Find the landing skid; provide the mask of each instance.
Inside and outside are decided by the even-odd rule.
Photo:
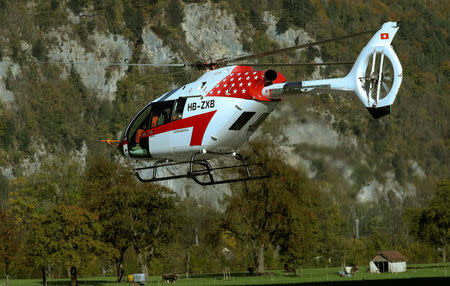
[[[252,163],[248,163],[246,159],[239,154],[233,153],[234,154],[226,153],[227,154],[209,152],[207,153],[218,155],[230,155],[240,163],[234,165],[218,167],[214,167],[206,160],[199,160],[195,158],[201,154],[205,154],[205,152],[198,152],[193,154],[190,161],[180,162],[175,162],[164,160],[156,161],[152,166],[137,168],[133,169],[137,178],[142,182],[153,182],[185,178],[190,178],[198,184],[204,186],[230,183],[263,179],[271,176],[270,172],[261,164]],[[184,165],[189,163],[189,169],[187,173],[167,176],[158,176],[158,169],[162,169],[167,167],[180,165]],[[231,170],[235,169],[239,174],[239,170],[245,174],[237,178],[227,179],[219,179],[214,174],[214,172],[230,169]],[[141,172],[147,170],[152,174],[151,178],[144,178]],[[256,176],[251,173],[260,173]]]

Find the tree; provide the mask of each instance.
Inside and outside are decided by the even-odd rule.
[[[283,203],[285,204],[283,217],[279,219],[279,228],[275,237],[275,241],[280,247],[280,255],[282,260],[287,263],[301,268],[301,266],[311,261],[319,252],[321,244],[321,225],[320,218],[325,212],[324,203],[325,201],[321,190],[300,171],[284,169],[283,177],[283,186],[285,190],[282,197]]]
[[[184,260],[186,273],[197,272],[202,269],[214,269],[213,266],[219,252],[220,238],[220,223],[221,219],[219,211],[205,203],[200,203],[194,199],[187,197],[177,205],[177,211],[179,216],[178,223],[177,241],[180,245],[181,251],[186,251],[186,256]]]
[[[229,199],[226,214],[226,220],[227,226],[241,242],[248,245],[251,250],[256,271],[260,275],[264,274],[264,250],[271,244],[275,246],[281,246],[281,251],[287,262],[297,264],[305,262],[317,248],[318,218],[318,210],[321,195],[320,191],[303,173],[288,166],[280,160],[274,147],[269,147],[267,143],[251,143],[250,157],[262,162],[271,167],[272,176],[270,179],[248,182],[233,189],[232,195]]]
[[[335,266],[338,259],[342,257],[343,241],[344,241],[343,230],[343,219],[338,207],[337,204],[329,204],[324,210],[324,211],[319,214],[320,226],[319,241],[320,239],[320,253],[322,257],[326,260],[326,264],[333,263]]]
[[[173,28],[176,28],[180,26],[183,20],[183,16],[184,12],[183,11],[182,6],[179,1],[180,0],[170,0],[169,2],[168,0],[168,5],[166,10],[167,18],[168,25]]]
[[[59,204],[52,209],[44,216],[39,216],[37,223],[41,224],[42,228],[35,231],[39,234],[41,243],[39,251],[43,250],[45,257],[51,257],[51,260],[69,270],[71,279],[71,286],[77,286],[78,282],[77,279],[79,270],[88,263],[97,260],[100,255],[107,253],[109,249],[107,245],[100,241],[101,230],[101,226],[98,222],[98,216],[83,209],[77,206],[70,206]]]
[[[132,244],[132,238],[130,235],[130,204],[130,199],[135,187],[135,179],[126,168],[122,167],[106,158],[100,157],[96,157],[89,161],[83,184],[83,200],[88,209],[98,214],[100,223],[104,230],[101,236],[102,241],[109,244],[114,247],[118,255],[114,257],[117,273],[117,283],[122,280],[124,273],[124,256],[125,252]]]
[[[285,18],[291,23],[299,27],[304,28],[308,20],[312,18],[316,11],[316,7],[312,4],[310,0],[283,0],[282,2],[283,12],[280,21],[284,22],[286,20],[281,20],[281,19]],[[287,25],[283,23],[282,25],[277,26],[277,33],[284,33],[287,29]]]
[[[0,171],[0,210],[2,210],[6,209],[8,196],[9,194],[9,185],[8,187],[9,182],[8,178],[6,178]]]
[[[25,254],[29,260],[32,265],[40,269],[42,274],[42,282],[44,286],[47,286],[48,266],[52,264],[53,260],[52,261],[54,253],[50,250],[50,239],[45,235],[45,231],[44,226],[41,222],[45,220],[45,214],[34,214],[31,220],[26,238],[25,245]]]
[[[446,250],[448,242],[450,238],[450,180],[444,180],[437,184],[436,192],[434,196],[430,201],[427,207],[422,210],[418,218],[418,237],[423,240],[429,242],[443,250],[443,262],[445,268],[446,258]]]
[[[25,252],[28,261],[42,272],[43,284],[46,285],[48,273],[47,274],[48,266],[54,262],[48,245],[49,241],[46,237],[41,235],[46,232],[42,227],[41,222],[49,210],[60,204],[71,204],[78,201],[79,193],[81,170],[80,165],[75,161],[70,161],[62,160],[57,154],[56,158],[43,161],[40,170],[26,176],[17,177],[11,180],[10,185],[9,203],[11,207],[11,211],[18,221],[18,225],[23,233],[26,245]]]
[[[163,248],[170,243],[174,236],[173,232],[176,228],[177,215],[173,193],[166,188],[155,184],[140,184],[133,175],[126,169],[104,157],[90,158],[83,185],[82,196],[86,206],[92,211],[98,214],[99,222],[104,230],[101,236],[102,241],[112,246],[115,250],[114,258],[116,265],[118,282],[122,279],[124,272],[124,253],[132,245],[138,254],[138,260],[148,280],[148,266],[153,257],[158,256]]]
[[[177,215],[173,193],[166,188],[155,184],[142,184],[136,182],[131,186],[134,191],[130,196],[129,206],[129,219],[128,224],[130,228],[129,234],[133,242],[133,246],[138,254],[138,259],[148,282],[148,266],[152,259],[161,255],[161,250],[169,243],[173,241]]]
[[[263,275],[265,271],[264,258],[264,251],[273,240],[278,224],[277,219],[281,219],[284,217],[281,202],[281,189],[278,184],[280,162],[266,155],[257,152],[257,150],[264,150],[269,146],[260,146],[264,144],[254,143],[250,151],[255,159],[263,161],[267,164],[274,167],[272,178],[266,180],[246,182],[240,185],[236,185],[232,191],[232,195],[228,198],[228,202],[226,212],[226,226],[235,236],[240,242],[244,244],[246,249],[250,249],[250,253],[253,265],[259,275]]]
[[[44,160],[39,170],[26,176],[22,176],[13,178],[10,183],[10,189],[9,201],[12,210],[16,217],[20,220],[21,224],[27,224],[31,218],[33,213],[41,213],[54,206],[61,203],[70,205],[79,202],[81,181],[81,165],[76,160],[66,160],[63,154],[58,154],[53,158]]]
[[[10,267],[12,262],[15,258],[21,246],[21,240],[20,231],[18,226],[15,222],[13,218],[8,211],[4,210],[0,210],[0,263],[3,264],[6,278],[6,286],[9,286],[9,281]]]

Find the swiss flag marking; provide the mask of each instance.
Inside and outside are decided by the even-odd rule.
[[[389,34],[387,33],[381,33],[381,39],[384,40],[389,39]]]

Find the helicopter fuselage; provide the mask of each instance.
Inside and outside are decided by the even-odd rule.
[[[279,100],[272,100],[262,95],[262,89],[268,85],[287,81],[281,74],[277,73],[274,81],[269,81],[264,77],[265,71],[255,71],[252,67],[244,66],[230,66],[214,70],[208,71],[195,81],[173,90],[148,103],[130,122],[119,145],[124,155],[128,157],[155,160],[165,159],[175,161],[187,161],[196,153],[202,153],[200,159],[210,159],[219,155],[236,152],[242,144],[246,142],[268,115],[273,111]]]

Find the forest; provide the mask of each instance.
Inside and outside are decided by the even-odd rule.
[[[407,208],[400,215],[397,228],[392,235],[380,225],[369,234],[361,231],[361,237],[349,236],[338,203],[329,201],[320,187],[301,172],[290,167],[272,155],[267,155],[266,150],[274,147],[255,144],[247,151],[271,164],[273,175],[271,179],[235,184],[230,196],[224,197],[226,208],[223,212],[190,198],[179,199],[170,189],[154,184],[142,184],[125,168],[103,156],[89,157],[85,171],[77,164],[46,162],[38,172],[11,180],[8,207],[0,211],[0,254],[2,269],[7,277],[42,277],[45,285],[49,274],[53,277],[70,277],[74,286],[78,276],[115,275],[120,282],[127,273],[139,272],[156,275],[167,273],[220,273],[223,267],[230,267],[235,271],[244,271],[250,267],[262,275],[268,269],[282,268],[286,264],[301,268],[308,267],[351,265],[365,265],[370,257],[379,250],[395,248],[408,256],[408,261],[412,263],[437,262],[440,248],[444,259],[449,232],[449,219],[450,181],[443,181],[436,185],[434,195],[424,208]]]
[[[0,0],[0,278],[42,278],[45,285],[49,276],[70,278],[75,286],[79,277],[109,275],[123,281],[125,274],[140,272],[149,275],[167,273],[216,273],[229,266],[234,271],[247,271],[249,267],[261,274],[288,264],[297,268],[351,265],[364,265],[380,250],[396,249],[408,257],[408,263],[436,263],[445,260],[450,228],[449,132],[448,123],[449,99],[448,94],[450,70],[448,32],[450,9],[445,1],[385,1],[289,0],[277,1],[111,0],[107,1],[77,0],[56,1],[50,0],[16,1]],[[117,138],[131,118],[144,104],[176,86],[194,80],[202,74],[198,71],[181,72],[170,69],[105,67],[103,82],[109,82],[122,72],[110,99],[86,83],[82,70],[75,64],[64,66],[50,58],[55,49],[65,49],[54,34],[62,33],[87,54],[96,51],[96,37],[101,34],[126,41],[132,52],[129,62],[142,63],[147,61],[142,34],[149,29],[175,54],[175,61],[191,61],[207,56],[187,42],[183,25],[189,5],[209,5],[215,9],[212,13],[231,15],[240,31],[237,37],[245,53],[260,52],[283,46],[267,35],[268,23],[263,16],[269,13],[276,18],[276,34],[302,29],[316,39],[324,39],[376,27],[389,20],[401,21],[401,28],[393,44],[403,65],[404,77],[403,84],[391,115],[375,121],[351,99],[320,97],[287,101],[301,113],[289,115],[291,121],[302,123],[320,122],[335,130],[343,140],[357,138],[357,144],[344,148],[331,148],[303,143],[293,147],[295,153],[310,160],[315,175],[282,159],[284,150],[265,135],[254,138],[240,151],[269,167],[273,177],[260,181],[232,184],[220,201],[220,207],[196,196],[186,186],[184,196],[162,185],[138,183],[118,151],[99,144],[99,138]],[[366,38],[304,50],[299,56],[293,53],[269,58],[273,62],[297,60],[310,61],[319,56],[324,61],[353,60],[361,49]],[[369,201],[358,200],[359,191],[374,181],[388,184],[387,171],[396,179],[393,188]],[[260,127],[262,133],[277,138],[285,126],[273,116]],[[313,74],[313,68],[281,68],[286,78],[307,78]],[[350,175],[345,177],[325,159],[330,157],[352,166]],[[345,72],[340,68],[328,67],[319,70],[322,76],[339,75]],[[108,60],[113,61],[119,56],[112,50]],[[211,186],[202,192],[216,192]],[[360,220],[359,230],[355,224],[355,218]],[[406,194],[399,197],[397,188]]]

